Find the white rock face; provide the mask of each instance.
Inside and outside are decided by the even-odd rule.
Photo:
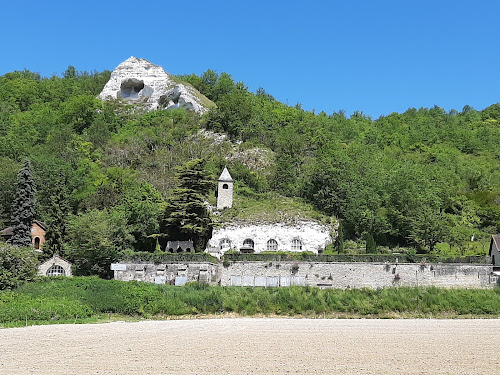
[[[331,228],[313,221],[301,221],[294,225],[290,225],[282,223],[254,225],[255,224],[227,224],[220,228],[214,229],[213,235],[208,244],[207,252],[219,256],[230,249],[238,250],[248,244],[247,240],[253,240],[254,253],[268,251],[268,240],[272,240],[276,241],[276,248],[269,248],[269,250],[284,251],[311,251],[316,253],[332,242],[332,238],[330,232]]]
[[[168,73],[165,72],[163,68],[143,59],[131,57],[120,64],[112,73],[110,79],[98,97],[103,100],[110,98],[114,99],[118,98],[122,98],[131,103],[143,103],[148,110],[163,109],[183,108],[203,114],[210,109],[202,102],[202,97],[207,102],[211,102],[195,89],[190,86],[175,82]]]

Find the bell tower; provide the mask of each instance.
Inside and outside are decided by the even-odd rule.
[[[218,180],[217,199],[217,209],[220,210],[226,208],[231,208],[233,200],[233,186],[234,182],[229,172],[226,167],[225,167],[220,176]]]

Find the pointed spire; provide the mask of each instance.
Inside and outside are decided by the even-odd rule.
[[[233,180],[226,166],[219,177],[219,181],[233,182]]]

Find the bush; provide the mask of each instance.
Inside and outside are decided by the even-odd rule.
[[[14,288],[21,284],[22,282],[31,280],[35,277],[37,270],[37,257],[35,252],[30,248],[17,248],[17,247],[5,244],[0,244],[0,290]]]
[[[262,252],[257,254],[225,253],[223,258],[233,262],[236,261],[298,261],[321,262],[344,262],[348,263],[352,262],[401,263],[419,263],[424,262],[431,263],[435,263],[439,262],[444,263],[478,263],[482,264],[491,263],[490,257],[486,256],[476,256],[448,257],[429,254],[421,255],[423,254],[324,254],[318,255],[308,252]]]
[[[217,263],[218,259],[206,253],[173,253],[157,252],[153,253],[147,252],[135,252],[125,251],[120,254],[119,259],[120,261],[141,262],[168,263],[166,262],[206,262]]]

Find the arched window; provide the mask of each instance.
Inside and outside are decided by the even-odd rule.
[[[36,249],[40,249],[40,239],[39,237],[35,237],[34,242],[34,248]]]
[[[231,242],[228,238],[224,238],[220,240],[219,245],[219,249],[222,250],[226,250],[230,249],[232,245],[231,246]]]
[[[253,253],[254,251],[254,241],[251,239],[248,238],[243,241],[243,245],[240,249],[240,252],[245,253]]]
[[[251,239],[245,239],[243,243],[243,247],[248,248],[249,248],[253,249],[254,247],[254,241]]]
[[[278,250],[278,244],[276,240],[275,239],[271,239],[267,241],[267,250],[270,251],[274,251]]]
[[[302,243],[300,239],[293,239],[292,242],[291,247],[291,251],[302,251]]]
[[[64,270],[61,266],[57,265],[53,265],[47,270],[46,275],[49,276],[64,276],[66,275]]]
[[[222,188],[226,190],[227,188],[228,190],[228,184],[223,184]]]

